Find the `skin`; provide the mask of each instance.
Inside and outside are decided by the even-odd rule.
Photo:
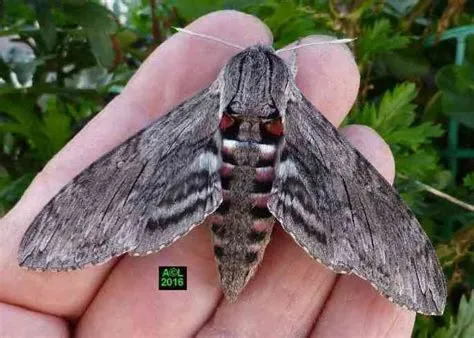
[[[16,256],[19,242],[27,226],[46,203],[66,183],[97,158],[214,80],[219,70],[237,50],[214,42],[178,33],[157,48],[135,75],[121,95],[116,98],[52,159],[35,179],[20,201],[0,222],[0,336],[68,336],[74,331],[76,336],[164,336],[183,337],[194,335],[205,337],[214,336],[349,337],[409,337],[412,331],[415,314],[391,303],[375,291],[369,283],[350,275],[338,276],[306,255],[280,228],[276,227],[260,268],[236,303],[230,304],[223,299],[219,286],[209,230],[200,226],[184,238],[158,253],[140,258],[124,256],[102,265],[79,271],[58,273],[26,271],[18,267]],[[307,98],[336,126],[340,123],[356,99],[359,83],[359,73],[352,55],[344,45],[321,45],[299,49],[297,83]],[[239,12],[223,11],[203,16],[186,28],[193,31],[217,37],[242,46],[272,42],[269,30],[256,18]],[[349,126],[342,131],[391,183],[394,176],[393,157],[387,144],[371,129],[361,126]],[[157,271],[159,265],[184,265],[188,267],[188,291],[157,291]],[[304,43],[324,39],[324,37],[309,37]]]

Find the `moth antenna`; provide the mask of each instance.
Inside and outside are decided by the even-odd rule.
[[[340,44],[352,42],[353,41],[357,39],[355,38],[348,38],[344,39],[329,40],[314,42],[300,45],[298,44],[295,46],[285,48],[277,50],[276,52],[277,54],[282,52],[295,50],[301,48],[315,45],[328,44]]]
[[[291,72],[292,75],[293,73],[293,78],[296,78],[298,68],[297,65],[297,55],[296,48],[295,48],[291,50],[291,54],[287,62],[287,64]],[[298,40],[296,43],[296,47],[300,46],[301,40]]]
[[[220,39],[216,37],[198,33],[182,28],[176,27],[175,27],[171,27],[179,32],[180,32],[210,40],[218,42],[223,44],[240,50],[244,50],[245,48],[239,45]]]

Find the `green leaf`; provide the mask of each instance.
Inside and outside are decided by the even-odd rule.
[[[0,131],[6,131],[19,133],[27,137],[31,136],[31,132],[38,120],[38,119],[34,112],[35,101],[21,95],[2,95],[0,98],[0,112],[7,116],[8,120],[4,122],[0,122]]]
[[[50,2],[49,0],[35,0],[34,3],[35,10],[37,15],[37,19],[40,27],[40,33],[43,40],[48,51],[52,51],[56,44],[57,36],[56,25],[55,25],[51,11]]]
[[[386,19],[381,19],[376,21],[373,26],[367,27],[363,30],[361,37],[357,40],[358,52],[360,59],[365,62],[382,53],[406,47],[410,41],[410,38],[399,33],[395,33],[392,28],[389,21]]]
[[[171,1],[167,1],[168,5],[175,7],[180,16],[189,22],[203,15],[217,10],[224,9],[229,9],[240,10],[249,5],[256,2],[252,0],[230,1],[232,0],[202,0],[198,1],[192,0],[173,0]]]
[[[427,179],[432,180],[433,173],[438,171],[437,163],[438,159],[438,154],[433,150],[417,150],[416,152],[400,151],[400,150],[395,152],[396,166],[396,172],[408,177],[422,179],[422,180]]]
[[[414,78],[426,76],[430,74],[430,64],[429,62],[420,51],[415,48],[411,48],[407,49],[401,49],[384,53],[378,58],[376,63],[383,63],[385,74],[378,72],[378,76],[387,74],[395,76],[399,79],[406,80]]]
[[[456,119],[460,122],[469,127],[474,128],[474,96],[461,96],[455,95],[448,93],[443,93],[442,98],[442,107],[444,114]]]
[[[44,112],[40,128],[41,132],[47,137],[50,156],[54,155],[58,151],[64,146],[71,136],[71,131],[70,127],[71,123],[71,118],[63,111],[58,108],[62,104],[58,101],[56,96],[52,96],[47,103],[46,111]]]
[[[32,7],[28,5],[23,1],[13,0],[4,0],[0,2],[0,3],[4,11],[2,17],[0,17],[0,22],[4,24],[5,26],[17,23],[19,21],[27,21],[35,19],[35,14]]]
[[[472,171],[464,177],[463,182],[464,186],[471,190],[474,190],[474,171]]]
[[[56,96],[52,96],[46,105],[41,115],[38,112],[39,108],[36,102],[36,97],[25,95],[4,95],[0,97],[0,111],[9,118],[4,122],[0,122],[0,132],[10,132],[24,139],[35,153],[38,158],[45,161],[52,157],[66,142],[71,136],[71,118],[62,109],[60,112]]]
[[[474,337],[474,290],[470,296],[470,301],[464,294],[461,300],[459,306],[458,313],[456,319],[452,318],[451,319],[448,327],[442,328],[435,333],[435,338],[470,338]]]
[[[371,102],[363,106],[361,111],[356,114],[356,122],[368,125],[375,129],[385,137],[391,132],[401,127],[407,127],[413,122],[415,114],[414,110],[416,106],[412,102],[417,94],[415,85],[411,83],[405,83],[396,86],[391,92],[387,91],[383,96],[377,108]]]
[[[416,106],[412,103],[417,94],[415,85],[411,83],[405,83],[397,86],[391,92],[387,91],[383,96],[378,106],[371,103],[364,105],[360,112],[356,112],[354,122],[364,124],[374,128],[391,146],[402,146],[414,150],[422,144],[430,142],[431,138],[442,136],[443,131],[439,125],[435,125],[431,122],[427,122],[414,126],[412,124],[415,118],[415,110]]]
[[[199,2],[192,0],[175,0],[171,2],[176,8],[180,16],[189,21],[194,20],[194,19],[212,11],[218,8],[223,8],[224,0],[200,0]]]
[[[443,67],[436,75],[436,83],[442,92],[441,101],[442,112],[447,115],[455,118],[467,126],[474,128],[474,64],[464,64],[462,65],[451,65]]]
[[[465,64],[461,65],[449,65],[444,67],[440,69],[436,75],[436,85],[443,91],[462,95],[465,94],[472,94],[474,90],[474,65]]]
[[[7,177],[0,178],[0,201],[11,203],[17,201],[26,189],[31,182],[34,176],[30,173],[27,173],[16,179],[14,179]]]
[[[291,1],[279,2],[268,1],[264,6],[260,6],[260,8],[255,7],[255,10],[266,11],[263,20],[268,27],[272,30],[275,38],[275,47],[279,48],[306,35],[314,34],[316,28],[315,23],[311,16],[303,10],[303,8],[296,3]]]
[[[106,7],[94,2],[85,2],[78,5],[65,5],[64,8],[65,14],[73,21],[79,24],[83,28],[89,30],[94,30],[99,31],[96,33],[102,32],[108,35],[114,34],[118,28],[116,19],[113,14]]]
[[[411,83],[404,83],[406,84],[397,85],[392,92],[386,92],[381,101],[378,111],[378,118],[375,127],[379,128],[383,126],[384,130],[389,131],[394,130],[399,127],[409,126],[413,122],[415,105],[411,103],[417,94],[415,85]]]
[[[92,52],[101,66],[105,68],[112,68],[115,57],[111,35],[115,33],[118,27],[116,19],[110,11],[105,7],[97,3],[91,2],[86,2],[77,6],[71,5],[65,5],[64,10],[67,17],[72,21],[80,25],[84,30],[91,47]]]
[[[115,57],[115,53],[113,48],[113,44],[110,36],[103,34],[97,34],[92,31],[88,30],[88,39],[91,46],[92,51],[94,55],[97,59],[99,64],[100,65],[105,68],[112,68]]]
[[[412,148],[414,151],[420,144],[431,142],[431,138],[442,136],[444,132],[440,125],[435,125],[430,122],[424,122],[422,124],[408,128],[402,128],[391,132],[386,135],[385,141],[390,144],[394,144],[403,145]]]
[[[418,124],[414,124],[416,114],[415,110],[416,106],[412,103],[417,95],[417,91],[415,85],[411,83],[403,83],[396,86],[393,90],[385,92],[378,104],[371,102],[367,103],[360,108],[355,109],[354,113],[350,117],[351,123],[356,123],[368,125],[377,131],[391,147],[395,156],[397,171],[407,176],[420,179],[432,176],[438,169],[438,154],[429,147],[433,138],[440,137],[443,133],[442,127],[431,122],[425,122]]]
[[[14,138],[12,134],[8,132],[5,132],[3,136],[3,146],[1,150],[6,154],[8,155],[12,155],[14,150]]]
[[[136,33],[130,30],[123,30],[116,34],[116,35],[121,47],[124,49],[128,48],[139,39]]]
[[[402,17],[408,14],[411,9],[420,1],[418,0],[386,0],[385,3],[386,6],[385,9],[386,12],[398,17]]]

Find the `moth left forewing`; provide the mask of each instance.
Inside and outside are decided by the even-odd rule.
[[[419,312],[430,314],[441,314],[444,308],[446,293],[445,280],[433,247],[416,219],[391,186],[361,154],[351,146],[323,116],[294,87],[285,116],[285,130],[277,164],[272,196],[267,206],[280,222],[283,228],[312,256],[337,272],[351,272],[369,281],[384,295],[398,304]]]
[[[103,263],[113,257],[129,252],[136,254],[146,254],[160,249],[183,236],[202,221],[220,205],[222,196],[219,173],[220,163],[220,136],[218,129],[220,114],[219,109],[220,93],[216,83],[179,106],[93,163],[70,182],[45,206],[27,230],[20,244],[18,257],[20,265],[29,268],[43,270],[70,270]]]

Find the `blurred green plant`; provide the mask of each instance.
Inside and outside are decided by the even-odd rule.
[[[459,311],[456,319],[451,318],[450,322],[448,327],[442,328],[436,332],[434,336],[435,338],[454,337],[474,337],[474,293],[471,293],[469,302],[464,294],[461,300],[459,307]]]
[[[360,95],[345,123],[358,123],[368,125],[384,137],[394,153],[397,170],[396,187],[413,209],[436,246],[448,280],[449,296],[445,315],[439,318],[418,316],[414,333],[418,337],[473,337],[474,300],[466,300],[474,285],[474,213],[468,207],[474,203],[474,158],[467,158],[460,163],[457,176],[445,167],[446,136],[444,132],[449,119],[454,117],[460,121],[459,145],[466,149],[474,147],[474,37],[466,39],[465,63],[455,66],[455,42],[444,41],[428,47],[423,42],[430,34],[435,40],[448,28],[472,25],[474,21],[474,3],[462,1],[392,0],[264,0],[258,1],[240,0],[114,0],[108,8],[99,1],[73,0],[4,0],[0,10],[0,215],[8,211],[19,198],[37,172],[79,129],[118,93],[152,50],[173,33],[171,26],[183,26],[205,13],[223,8],[240,10],[257,16],[267,24],[274,34],[274,44],[276,48],[309,34],[324,34],[342,37],[358,37],[351,45],[361,73]]]

